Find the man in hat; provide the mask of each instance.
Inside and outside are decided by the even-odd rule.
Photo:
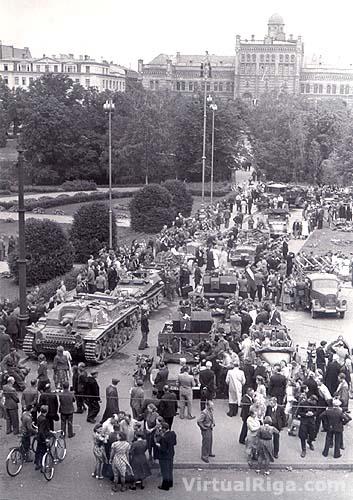
[[[73,422],[74,404],[75,398],[74,393],[69,390],[69,382],[63,382],[63,392],[59,394],[60,407],[59,410],[61,418],[61,429],[65,435],[69,438],[75,437],[75,433],[73,431]],[[67,433],[65,432],[67,427]]]
[[[96,418],[100,410],[100,391],[99,386],[97,382],[98,371],[93,371],[87,378],[86,385],[87,405],[88,407],[87,422],[92,423],[96,423]]]
[[[35,453],[35,461],[34,459],[35,466],[35,470],[40,470],[42,467],[42,459],[47,450],[46,441],[51,435],[51,430],[49,421],[47,417],[48,410],[48,406],[42,405],[40,408],[40,413],[38,417],[38,422],[37,447]]]
[[[341,401],[335,397],[332,402],[333,406],[325,410],[321,415],[321,419],[323,423],[323,427],[326,434],[325,446],[322,455],[327,457],[329,449],[334,443],[334,458],[340,458],[341,456],[340,451],[342,447],[343,431],[343,427],[349,420],[343,412],[341,408]]]
[[[339,362],[339,356],[335,353],[332,358],[332,361],[327,364],[325,378],[325,384],[329,390],[332,395],[336,392],[339,383],[338,380],[338,376],[341,371],[341,365]]]
[[[134,419],[140,419],[142,415],[143,411],[144,397],[143,380],[139,379],[136,382],[136,386],[132,387],[130,390],[130,406],[132,410],[132,415]]]
[[[301,398],[297,408],[297,415],[300,420],[300,424],[298,433],[301,443],[301,456],[303,459],[306,455],[306,443],[308,443],[310,450],[314,450],[313,442],[316,436],[315,420],[316,414],[316,408],[318,401],[318,397],[313,393],[308,399],[306,395]]]
[[[199,376],[200,388],[200,409],[204,410],[206,406],[206,401],[212,400],[214,397],[216,388],[215,383],[215,374],[212,368],[212,361],[206,361],[205,365],[201,365]]]
[[[324,340],[322,341],[321,341],[319,346],[316,350],[316,365],[318,370],[321,370],[323,376],[325,376],[326,368],[326,363],[327,355],[325,350],[327,343],[328,342]]]
[[[240,415],[243,422],[239,439],[239,444],[245,444],[245,439],[246,441],[248,427],[247,426],[247,420],[250,414],[250,408],[253,402],[254,398],[255,390],[251,387],[247,387],[246,394],[242,397],[241,404],[241,413]]]
[[[201,431],[202,440],[201,451],[201,458],[205,463],[209,463],[209,457],[215,457],[212,450],[213,442],[213,428],[215,427],[214,412],[214,405],[213,401],[207,401],[205,409],[202,410],[200,415],[198,419],[197,418],[197,423]]]
[[[242,389],[246,381],[244,372],[239,367],[239,362],[235,362],[230,364],[231,368],[228,370],[225,381],[228,386],[229,402],[229,410],[227,414],[230,417],[236,416],[238,412],[238,407],[241,401],[242,395]]]
[[[11,338],[6,332],[6,329],[4,325],[0,325],[0,362],[2,361],[4,357],[10,353],[10,348],[13,346]]]
[[[84,395],[86,394],[87,370],[85,369],[86,365],[82,362],[81,361],[78,365],[77,384],[77,394],[75,394],[76,399],[77,409],[76,413],[83,413],[86,409],[85,403],[85,399]]]
[[[46,406],[47,410],[46,417],[49,423],[50,430],[54,431],[54,422],[59,420],[58,411],[58,401],[57,394],[51,391],[51,384],[47,382],[44,392],[40,395],[39,402],[39,406]]]
[[[117,386],[120,380],[116,378],[112,378],[111,384],[106,387],[106,406],[101,422],[103,422],[115,414],[119,413],[119,398],[117,388]]]
[[[19,399],[16,391],[14,387],[15,379],[9,376],[7,382],[3,387],[4,406],[6,414],[6,434],[12,433],[16,435],[19,433],[19,426],[18,407]]]

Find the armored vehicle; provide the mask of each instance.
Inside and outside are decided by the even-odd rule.
[[[258,249],[257,250],[257,245],[243,243],[245,244],[238,244],[235,248],[230,250],[229,255],[229,259],[232,265],[245,266],[249,264],[253,264],[255,261]]]
[[[289,229],[289,214],[287,210],[280,208],[276,209],[270,209],[266,210],[265,214],[267,215],[267,224],[269,231],[270,236],[273,237],[282,236],[287,234]]]
[[[273,366],[283,360],[289,363],[295,350],[293,346],[292,340],[285,325],[279,325],[265,325],[262,327],[256,326],[250,329],[251,338],[255,343],[255,353],[266,362]]]
[[[312,318],[316,318],[320,313],[327,314],[335,314],[343,319],[347,308],[347,300],[339,298],[340,286],[340,282],[336,275],[328,273],[313,273],[306,275],[308,282],[308,292],[305,298],[305,304],[307,308],[311,310]]]
[[[162,301],[164,284],[156,270],[145,270],[142,274],[140,271],[138,276],[131,273],[122,277],[113,292],[113,296],[119,297],[123,299],[127,298],[130,299],[135,299],[140,305],[145,299],[151,308],[152,309],[157,309]]]
[[[47,316],[42,318],[35,324],[27,328],[27,333],[24,338],[23,349],[27,355],[37,355],[41,353],[55,353],[58,346],[62,346],[74,356],[83,358],[89,363],[102,363],[130,339],[137,327],[140,307],[135,301],[126,300],[99,293],[93,294],[80,294],[71,301],[61,303],[49,312]]]

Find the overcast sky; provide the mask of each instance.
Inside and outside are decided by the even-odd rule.
[[[33,56],[72,53],[76,55],[85,54],[98,58],[103,57],[136,69],[138,57],[147,62],[160,53],[174,54],[178,52],[191,54],[204,53],[207,49],[210,53],[233,56],[236,33],[247,39],[252,34],[261,39],[265,36],[269,16],[277,11],[284,18],[286,34],[303,35],[306,56],[322,54],[324,62],[347,64],[353,63],[352,42],[353,0],[342,0],[338,2],[319,0],[255,0],[243,2],[232,0],[25,0],[0,0],[1,37],[2,43],[20,47],[29,46]]]

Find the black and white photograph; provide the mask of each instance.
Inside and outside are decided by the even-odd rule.
[[[353,500],[353,71],[352,30],[353,4],[348,0],[335,4],[314,0],[192,1],[144,0],[0,0],[0,500],[94,500],[111,498],[217,500],[295,500]]]

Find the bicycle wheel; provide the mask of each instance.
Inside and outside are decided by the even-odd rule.
[[[36,453],[38,441],[37,436],[34,436],[32,440],[31,447],[32,451],[35,453]]]
[[[49,481],[53,478],[54,474],[54,460],[50,452],[48,452],[43,456],[42,463],[42,471],[46,480]]]
[[[14,477],[18,475],[22,469],[24,461],[24,456],[22,451],[21,448],[13,448],[9,453],[6,459],[6,469],[9,476]]]
[[[57,438],[55,446],[55,451],[56,457],[60,462],[64,460],[66,456],[67,451],[66,446],[65,436],[61,435],[57,437]]]

